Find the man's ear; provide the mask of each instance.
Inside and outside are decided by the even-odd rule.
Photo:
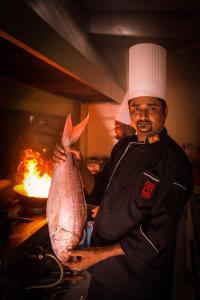
[[[165,120],[166,120],[168,113],[168,108],[167,106],[164,110],[164,116]]]

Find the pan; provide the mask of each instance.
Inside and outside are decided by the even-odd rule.
[[[20,204],[22,207],[33,208],[44,208],[46,207],[47,197],[41,198],[42,197],[29,196],[27,195],[25,190],[23,184],[18,184],[13,187],[14,192],[16,193],[19,200]]]

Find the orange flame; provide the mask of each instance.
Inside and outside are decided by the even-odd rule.
[[[51,178],[48,174],[50,170],[50,162],[48,161],[44,161],[41,156],[40,152],[35,152],[31,149],[27,149],[23,151],[22,159],[17,168],[18,173],[18,182],[19,180],[23,183],[20,184],[20,192],[25,195],[32,197],[45,198],[49,197],[48,196],[49,191],[51,182]]]

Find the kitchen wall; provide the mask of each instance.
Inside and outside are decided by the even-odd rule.
[[[180,145],[191,143],[193,146],[195,152],[196,148],[200,146],[200,137],[199,133],[200,127],[200,88],[199,84],[200,80],[200,53],[197,51],[187,51],[189,52],[176,53],[169,55],[168,60],[168,94],[169,116],[167,122],[167,126],[171,135],[176,139]]]

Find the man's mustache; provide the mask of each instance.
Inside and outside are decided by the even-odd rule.
[[[137,127],[138,126],[151,125],[151,122],[149,121],[138,121],[137,123]]]

